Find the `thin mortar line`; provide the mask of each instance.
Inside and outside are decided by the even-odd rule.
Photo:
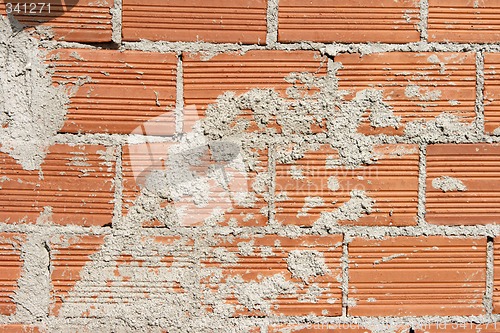
[[[268,225],[278,225],[275,219],[276,213],[276,201],[275,203],[276,195],[276,167],[275,148],[274,144],[270,144],[268,148],[268,171],[270,174],[269,198],[268,207],[269,211],[268,216]]]
[[[483,303],[485,310],[487,315],[491,317],[493,313],[493,301],[494,279],[494,241],[492,237],[488,237],[487,243],[486,264],[486,288]]]
[[[123,169],[122,171],[123,147],[121,146],[117,146],[117,158],[115,162],[115,177],[114,182],[115,186],[114,201],[114,209],[113,214],[112,225],[113,229],[119,228],[122,223],[123,216],[122,212],[123,192]]]
[[[341,282],[342,298],[342,317],[347,317],[348,315],[347,310],[348,312],[349,298],[349,260],[348,243],[348,239],[344,233],[343,237],[341,261],[342,278]]]
[[[268,0],[267,15],[267,29],[266,42],[267,48],[274,48],[277,42],[278,38],[278,18],[279,4],[279,0]]]
[[[421,0],[420,3],[420,20],[419,27],[421,40],[427,42],[428,40],[428,21],[429,5],[428,0]]]
[[[184,91],[183,68],[183,64],[182,53],[178,54],[176,81],[176,107],[175,111],[176,121],[176,133],[182,133],[184,128],[183,124],[184,120]]]
[[[478,131],[484,135],[484,130],[485,132],[484,125],[484,55],[482,51],[478,51],[476,54],[476,100],[475,105],[476,119],[475,123]]]
[[[114,43],[121,44],[122,40],[122,0],[114,0],[114,6],[111,10],[112,18],[111,24],[112,22],[112,40]]]
[[[423,144],[419,146],[419,163],[418,186],[418,192],[417,215],[417,222],[419,226],[426,225],[425,219],[426,205],[426,177],[427,179],[426,170],[426,154],[427,144]]]

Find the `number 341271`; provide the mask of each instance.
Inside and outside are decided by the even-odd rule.
[[[51,11],[51,7],[50,3],[6,3],[6,13],[9,14],[13,13],[18,14],[39,14],[43,12],[50,13]]]

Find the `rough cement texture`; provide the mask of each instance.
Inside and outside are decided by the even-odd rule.
[[[68,94],[63,87],[53,87],[51,76],[46,65],[43,61],[43,52],[39,47],[37,39],[22,31],[22,27],[14,22],[0,16],[0,78],[1,82],[0,111],[0,138],[1,144],[0,151],[10,154],[14,158],[27,170],[39,169],[49,146],[54,143],[53,139],[57,132],[63,125],[69,99]]]
[[[466,124],[446,112],[429,122],[420,121],[407,124],[403,135],[398,137],[364,135],[357,131],[366,109],[372,109],[369,120],[373,127],[400,127],[400,120],[375,88],[363,91],[350,100],[345,99],[346,92],[338,89],[336,70],[342,65],[331,61],[329,75],[320,78],[311,73],[291,73],[287,80],[290,85],[286,99],[272,89],[254,89],[240,95],[226,91],[207,111],[207,115],[189,134],[171,139],[133,135],[83,135],[55,134],[61,128],[69,99],[64,87],[54,88],[39,45],[48,49],[63,47],[97,48],[91,45],[43,40],[38,42],[2,17],[0,43],[0,77],[2,81],[2,124],[9,125],[0,129],[1,150],[10,154],[26,169],[38,169],[43,161],[45,149],[53,143],[86,144],[103,144],[120,148],[129,143],[173,142],[173,150],[164,169],[148,175],[141,193],[128,213],[123,217],[121,203],[123,187],[121,156],[117,156],[114,227],[59,227],[42,222],[50,219],[50,208],[36,226],[0,224],[0,230],[28,233],[28,242],[22,248],[24,263],[23,272],[15,298],[18,308],[15,317],[0,317],[1,322],[40,323],[52,332],[162,332],[246,332],[258,325],[265,332],[268,324],[290,323],[302,325],[353,324],[371,328],[374,333],[394,333],[400,324],[414,327],[431,322],[466,323],[490,323],[500,320],[500,316],[492,314],[493,270],[493,242],[488,241],[488,282],[484,301],[487,312],[485,316],[417,317],[347,317],[346,307],[354,304],[348,295],[349,279],[348,243],[356,236],[379,239],[389,236],[414,236],[441,235],[459,237],[492,237],[500,235],[499,226],[440,226],[427,224],[425,220],[425,148],[428,143],[449,142],[498,142],[500,137],[484,135],[480,122],[484,121],[482,99],[484,81],[482,52],[500,52],[498,44],[427,43],[428,0],[421,0],[420,21],[421,42],[405,44],[343,43],[326,44],[309,42],[282,44],[277,42],[277,1],[269,1],[267,46],[229,44],[158,42],[121,43],[120,29],[121,1],[116,1],[113,9],[113,40],[123,50],[131,49],[155,52],[198,52],[208,59],[217,54],[261,49],[294,50],[318,50],[334,59],[340,53],[411,52],[447,51],[452,52],[477,51],[477,93],[476,108],[478,124]],[[339,151],[339,159],[330,161],[330,167],[342,166],[354,169],[363,164],[377,163],[372,149],[378,144],[399,142],[420,144],[419,205],[419,225],[412,227],[362,227],[338,225],[339,220],[356,220],[370,212],[375,201],[362,191],[352,191],[350,200],[332,213],[323,213],[311,228],[279,225],[273,218],[275,203],[287,193],[274,193],[274,163],[290,163],[303,157],[305,152],[327,143]],[[313,234],[343,234],[340,282],[342,291],[343,315],[339,317],[320,316],[282,317],[271,314],[271,301],[279,296],[290,295],[303,286],[285,279],[280,273],[258,281],[247,281],[238,276],[221,282],[221,268],[206,268],[200,262],[208,254],[222,264],[238,264],[238,257],[220,244],[236,236],[249,239],[238,244],[239,254],[246,255],[257,252],[251,239],[266,234],[275,234],[292,238]],[[221,226],[224,211],[215,209],[201,227],[193,228],[179,223],[179,206],[175,204],[184,195],[192,197],[194,205],[205,206],[209,196],[206,180],[188,171],[174,178],[167,171],[174,168],[186,171],[201,161],[219,142],[236,148],[237,155],[226,149],[212,157],[226,163],[232,163],[236,171],[249,172],[259,169],[257,153],[269,148],[270,165],[253,190],[264,195],[266,187],[271,189],[271,194],[263,197],[269,209],[260,212],[271,220],[265,227]],[[81,271],[81,279],[72,290],[58,315],[49,315],[50,299],[50,248],[48,240],[62,242],[88,234],[105,236],[105,242]],[[287,259],[288,271],[307,285],[308,279],[327,273],[322,253],[315,251],[292,251]],[[177,130],[181,133],[183,102],[182,58],[178,57]],[[443,175],[435,185],[442,190],[466,190],[460,182]],[[116,275],[115,268],[125,278],[130,279],[134,293],[122,291],[117,283],[106,285]],[[253,310],[266,312],[266,318],[233,318],[234,311]],[[433,100],[439,96],[420,93],[419,86],[408,86],[407,95],[422,100]],[[237,116],[251,109],[258,130],[248,134],[249,122]],[[321,289],[312,283],[303,299],[315,299],[322,293]],[[160,221],[165,228],[157,229],[141,228],[142,223],[152,219]],[[219,286],[216,292],[207,289],[200,281],[208,277]],[[152,236],[177,237],[173,243],[165,244],[151,240]],[[326,125],[325,134],[315,135],[310,125]],[[169,265],[159,262],[164,256],[173,256],[175,264]],[[118,264],[121,254],[131,255],[132,262]],[[238,305],[229,305],[224,299],[230,295],[236,296]],[[331,178],[328,184],[331,191],[338,190],[338,182]],[[252,199],[242,193],[240,201],[252,206]],[[260,253],[263,258],[273,254],[273,248],[269,247]],[[172,287],[179,284],[184,293],[174,293]],[[300,169],[294,169],[292,178],[302,177]],[[108,297],[125,300],[117,303],[107,303]],[[312,198],[307,208],[313,207],[320,200]],[[155,273],[141,268],[155,267]],[[94,289],[96,285],[106,286],[104,290]],[[213,172],[212,180],[221,178]],[[188,261],[183,252],[189,250]]]

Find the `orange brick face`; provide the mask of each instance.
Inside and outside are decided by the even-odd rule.
[[[496,194],[497,190],[497,174],[499,167],[500,146],[493,144],[448,144],[446,145],[431,145],[427,147],[426,220],[431,223],[456,225],[461,224],[484,224],[497,223],[499,219],[498,206]]]
[[[49,147],[49,152],[44,162],[41,166],[42,171],[26,171],[9,156],[5,154],[0,155],[0,173],[2,181],[0,185],[0,219],[6,223],[29,223],[66,225],[71,224],[85,226],[110,224],[113,214],[113,203],[114,191],[113,187],[114,171],[113,149],[98,145],[89,145],[71,146],[62,144]]]
[[[246,170],[230,164],[235,161],[217,162],[213,150],[206,143],[191,147],[173,143],[152,143],[126,146],[123,155],[123,179],[124,189],[123,193],[124,215],[128,214],[140,205],[140,196],[149,191],[152,175],[159,172],[174,173],[179,174],[179,179],[164,185],[163,190],[169,193],[177,192],[179,188],[186,186],[194,186],[196,182],[207,185],[204,190],[207,196],[203,203],[199,203],[196,197],[186,192],[172,201],[164,197],[159,206],[164,207],[169,206],[174,209],[179,219],[178,223],[183,226],[199,226],[204,224],[218,212],[224,214],[218,218],[218,223],[246,226],[262,226],[267,224],[268,215],[267,208],[267,203],[260,190],[255,190],[256,186],[262,186],[267,187],[265,175],[267,170],[267,151],[256,151],[259,155],[256,170]],[[203,151],[204,156],[184,166],[169,166],[170,162],[177,160],[183,154],[191,155]],[[145,226],[162,226],[162,222],[157,219],[142,221]],[[195,178],[180,179],[185,172],[189,174]],[[219,168],[222,174],[214,174],[214,168]],[[236,155],[235,160],[240,159]]]
[[[349,296],[352,304],[348,306],[348,314],[355,316],[385,316],[460,315],[476,315],[483,314],[483,295],[485,291],[486,263],[486,239],[467,239],[435,237],[397,237],[378,240],[355,239],[349,246],[349,271],[350,277]]]
[[[377,42],[400,43],[416,41],[420,40],[420,34],[417,29],[419,14],[418,2],[413,0],[393,1],[356,0],[348,3],[341,1],[315,0],[307,2],[296,0],[285,0],[279,2],[279,23],[278,38],[280,42],[297,42],[304,41],[327,42]]]
[[[237,0],[230,2],[218,0],[209,2],[197,0],[180,1],[176,0],[156,0],[148,2],[137,0],[124,0],[123,5],[123,40],[134,41],[142,39],[176,41],[198,41],[227,43],[264,44],[266,40],[266,0]],[[149,21],[148,26],[144,25],[144,20]]]
[[[292,239],[285,237],[266,236],[261,238],[257,237],[250,239],[236,238],[228,242],[219,242],[214,254],[201,262],[202,267],[217,269],[222,264],[222,279],[219,288],[234,280],[243,287],[240,293],[236,285],[236,298],[230,297],[226,298],[227,302],[236,306],[237,313],[241,315],[261,315],[269,312],[278,315],[287,315],[304,316],[309,314],[336,316],[340,315],[342,310],[340,286],[341,275],[340,258],[342,251],[342,237],[338,235],[332,235],[327,237],[305,236]],[[272,298],[269,305],[254,299],[246,300],[247,294],[252,288],[245,284],[251,283],[255,285],[269,283],[268,281],[280,281],[284,278],[282,295],[275,297],[268,295],[263,296]],[[224,249],[225,257],[232,259],[226,262],[219,257],[221,249]],[[311,271],[301,271],[308,265],[316,268]],[[296,265],[303,262],[304,266],[299,271]],[[255,298],[263,297],[256,291]],[[212,286],[215,292],[217,292],[218,286]],[[290,293],[290,288],[297,289]],[[208,275],[207,280],[213,277]]]
[[[106,133],[158,135],[172,135],[175,131],[175,119],[174,112],[176,97],[176,73],[177,59],[174,54],[163,54],[132,51],[121,52],[112,50],[103,50],[99,52],[82,49],[66,49],[53,51],[49,56],[50,66],[54,68],[53,81],[57,84],[65,84],[77,89],[71,99],[66,122],[61,131],[69,133]],[[143,133],[140,127],[146,121],[151,121],[147,133]],[[84,82],[81,87],[75,86],[75,82]]]
[[[14,297],[17,290],[18,290],[17,281],[21,276],[23,262],[21,258],[21,246],[25,239],[24,235],[12,233],[0,233],[0,248],[1,254],[0,258],[2,279],[1,283],[2,289],[0,296],[0,315],[11,315],[15,313],[16,309],[16,305],[12,298]]]
[[[429,8],[428,27],[429,41],[452,42],[461,42],[494,43],[500,41],[500,36],[499,27],[497,20],[500,7],[500,2],[493,0],[483,0],[479,1],[469,0],[429,0]]]
[[[500,68],[500,55],[497,54],[487,53],[484,58],[484,74],[485,78],[484,91],[484,127],[486,132],[498,134],[497,128],[500,128],[500,91],[498,83],[499,77],[498,72],[498,68]]]
[[[347,90],[353,94],[363,89],[374,89],[383,91],[384,100],[394,108],[394,114],[401,117],[401,126],[396,130],[392,128],[371,129],[367,124],[359,129],[368,133],[375,133],[402,134],[408,121],[431,120],[443,112],[454,114],[464,122],[471,122],[475,117],[475,55],[471,53],[429,53],[425,52],[413,53],[393,52],[395,53],[378,53],[362,56],[355,54],[343,54],[335,57],[335,61],[342,64],[342,68],[338,71],[339,83],[339,88]]]
[[[324,144],[319,150],[309,152],[301,159],[292,164],[276,165],[276,192],[278,196],[283,196],[276,205],[276,218],[279,222],[304,226],[310,226],[320,219],[322,213],[332,213],[342,208],[351,198],[351,191],[362,191],[374,200],[373,211],[353,220],[341,220],[337,223],[349,225],[416,225],[418,186],[418,150],[416,145],[382,145],[375,148],[373,154],[378,158],[373,164],[365,165],[355,169],[334,165],[334,161],[338,159],[338,151]]]
[[[111,42],[112,32],[112,25],[111,21],[112,17],[110,10],[114,4],[113,0],[94,1],[90,0],[50,0],[37,2],[29,1],[14,0],[0,2],[0,15],[6,15],[7,8],[5,4],[10,3],[8,10],[12,9],[13,17],[27,27],[33,27],[42,26],[48,29],[55,38],[62,41],[75,42]]]
[[[216,102],[217,97],[228,91],[241,94],[255,88],[271,88],[286,97],[286,89],[291,85],[284,80],[291,72],[304,72],[317,73],[325,76],[327,67],[326,58],[321,56],[318,52],[308,51],[289,52],[281,51],[262,51],[249,51],[242,55],[228,54],[217,55],[207,60],[203,60],[203,56],[186,53],[183,57],[184,71],[184,103],[187,108],[184,117],[185,124],[191,124],[193,120],[203,115],[207,105]],[[211,84],[213,80],[217,81],[216,85]]]

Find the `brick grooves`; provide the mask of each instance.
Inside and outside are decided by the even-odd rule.
[[[494,332],[500,309],[499,184],[500,160],[499,53],[500,37],[498,19],[500,4],[494,0],[434,0],[420,1],[330,0],[280,0],[275,13],[267,1],[122,0],[122,8],[111,0],[56,3],[50,16],[17,15],[28,30],[37,25],[50,27],[56,46],[45,56],[55,84],[75,89],[63,127],[39,171],[26,171],[7,153],[0,154],[0,296],[1,332],[39,332],[32,317],[19,317],[21,306],[14,302],[26,286],[19,282],[31,260],[38,260],[29,243],[34,234],[42,233],[50,262],[50,301],[43,319],[50,323],[58,315],[77,324],[103,315],[101,307],[186,293],[179,278],[165,278],[159,273],[176,267],[202,271],[199,288],[207,293],[226,293],[227,281],[238,278],[235,289],[248,283],[263,284],[277,274],[298,287],[291,295],[283,293],[269,300],[270,311],[246,308],[234,294],[223,298],[225,306],[236,306],[228,319],[254,321],[253,332],[328,332],[328,328],[311,326],[313,322],[354,322],[353,317],[396,318],[398,332]],[[342,63],[335,75],[347,101],[366,89],[376,89],[400,121],[399,126],[376,128],[370,125],[370,109],[363,114],[358,133],[376,136],[374,148],[377,159],[351,169],[328,164],[342,153],[325,143],[305,151],[302,157],[291,163],[276,163],[277,146],[255,147],[256,168],[236,176],[253,196],[251,205],[225,196],[225,188],[211,183],[217,196],[201,208],[190,202],[183,207],[189,214],[179,219],[181,226],[169,229],[161,218],[145,219],[134,231],[117,229],[133,210],[164,209],[166,205],[135,204],[146,185],[144,173],[163,169],[179,127],[188,130],[225,91],[240,95],[250,90],[271,88],[287,99],[288,77],[291,72],[310,72],[322,77],[335,63]],[[328,235],[309,235],[323,215],[341,210],[358,189],[375,201],[370,211],[358,218],[335,221]],[[457,118],[459,128],[442,140],[407,140],[401,136],[416,123],[433,122],[442,129],[442,114]],[[323,271],[304,280],[294,274],[289,262],[297,251],[318,258]],[[228,213],[216,222],[211,237],[192,237],[205,217],[232,199]],[[416,316],[417,323],[425,323],[428,315],[448,321],[474,322],[457,330],[436,325],[426,329],[404,323],[405,316]],[[109,254],[104,251],[121,232],[145,236]],[[484,127],[476,130],[477,137],[454,138],[479,118],[484,116]],[[334,56],[317,51],[325,46],[351,48]],[[357,328],[333,331],[358,333],[381,330]],[[325,127],[318,127],[311,136],[324,140]],[[477,53],[484,54],[484,70],[476,67]],[[226,234],[234,227],[243,229],[245,237]],[[303,326],[289,316],[308,316]],[[143,144],[144,135],[154,136],[157,142]],[[206,241],[201,256],[190,257]],[[118,33],[124,41],[117,45],[113,35]],[[196,52],[210,47],[222,52]],[[101,270],[111,276],[93,278]],[[242,117],[252,117],[253,110],[245,110]],[[84,309],[75,317],[71,309]],[[265,45],[274,35],[278,42]],[[423,161],[418,152],[426,146]],[[111,22],[121,14],[121,24]],[[209,311],[222,310],[208,305]]]

